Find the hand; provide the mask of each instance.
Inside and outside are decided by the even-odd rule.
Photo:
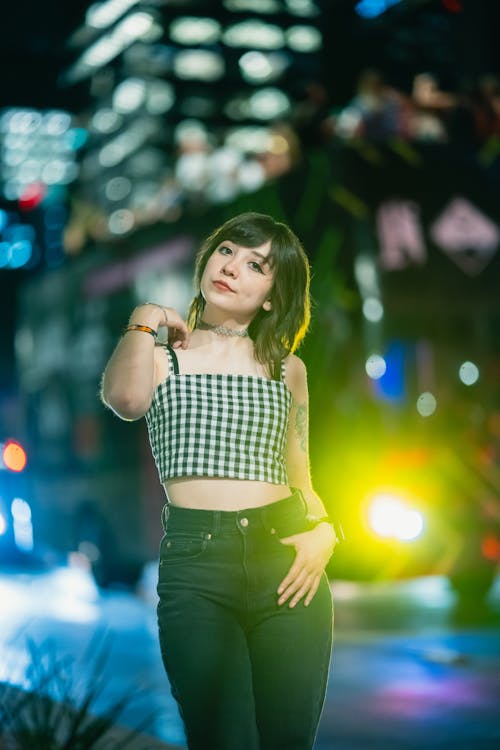
[[[168,327],[168,342],[175,348],[187,348],[189,343],[190,331],[187,324],[175,309],[171,307],[165,307],[155,303],[146,303],[135,308],[129,323],[150,323],[157,329],[164,327]]]
[[[337,539],[333,527],[327,523],[320,523],[310,531],[304,532],[280,539],[281,543],[295,546],[296,552],[296,557],[288,573],[278,588],[279,600],[277,604],[281,605],[292,597],[289,607],[293,608],[306,595],[304,605],[308,606],[317,590],[325,567],[332,554],[337,543]]]
[[[190,335],[190,331],[186,322],[174,308],[168,307],[162,309],[165,309],[166,317],[160,325],[168,326],[168,343],[174,348],[180,348],[187,349],[188,347]]]

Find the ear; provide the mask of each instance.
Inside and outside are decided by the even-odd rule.
[[[270,300],[266,300],[263,304],[262,306],[265,311],[270,311],[272,306]]]

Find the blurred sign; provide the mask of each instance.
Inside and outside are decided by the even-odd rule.
[[[465,272],[471,275],[476,275],[484,269],[496,252],[500,237],[498,226],[464,198],[456,198],[450,203],[431,227],[431,235],[438,246]]]
[[[458,197],[452,200],[430,227],[430,234],[436,245],[467,274],[476,275],[484,269],[495,254],[500,238],[498,226],[465,198]],[[380,246],[380,264],[383,269],[389,271],[424,265],[427,259],[427,254],[420,217],[420,210],[418,204],[412,201],[387,201],[382,203],[377,212],[377,230]]]

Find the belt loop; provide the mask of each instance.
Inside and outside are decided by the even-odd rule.
[[[269,521],[269,508],[265,506],[263,506],[260,515],[262,524],[265,529],[268,530],[270,529],[271,525]]]
[[[169,513],[169,507],[167,502],[163,507],[161,513],[161,521],[164,532],[168,531],[167,530],[167,526]]]
[[[214,511],[213,516],[213,524],[212,533],[216,535],[219,533],[221,524],[221,511]]]

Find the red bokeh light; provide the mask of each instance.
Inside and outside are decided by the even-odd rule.
[[[462,0],[442,0],[442,3],[446,10],[450,12],[456,13],[460,13],[464,10]]]
[[[44,183],[38,182],[27,186],[23,193],[19,198],[19,208],[22,210],[31,210],[37,207],[44,199],[46,192],[46,187]]]
[[[2,454],[3,462],[7,469],[16,472],[20,472],[25,468],[27,461],[27,456],[25,451],[21,445],[14,441],[10,440],[5,443]]]
[[[486,536],[482,541],[482,553],[485,558],[491,561],[496,562],[500,562],[500,541],[497,537],[492,534]]]

